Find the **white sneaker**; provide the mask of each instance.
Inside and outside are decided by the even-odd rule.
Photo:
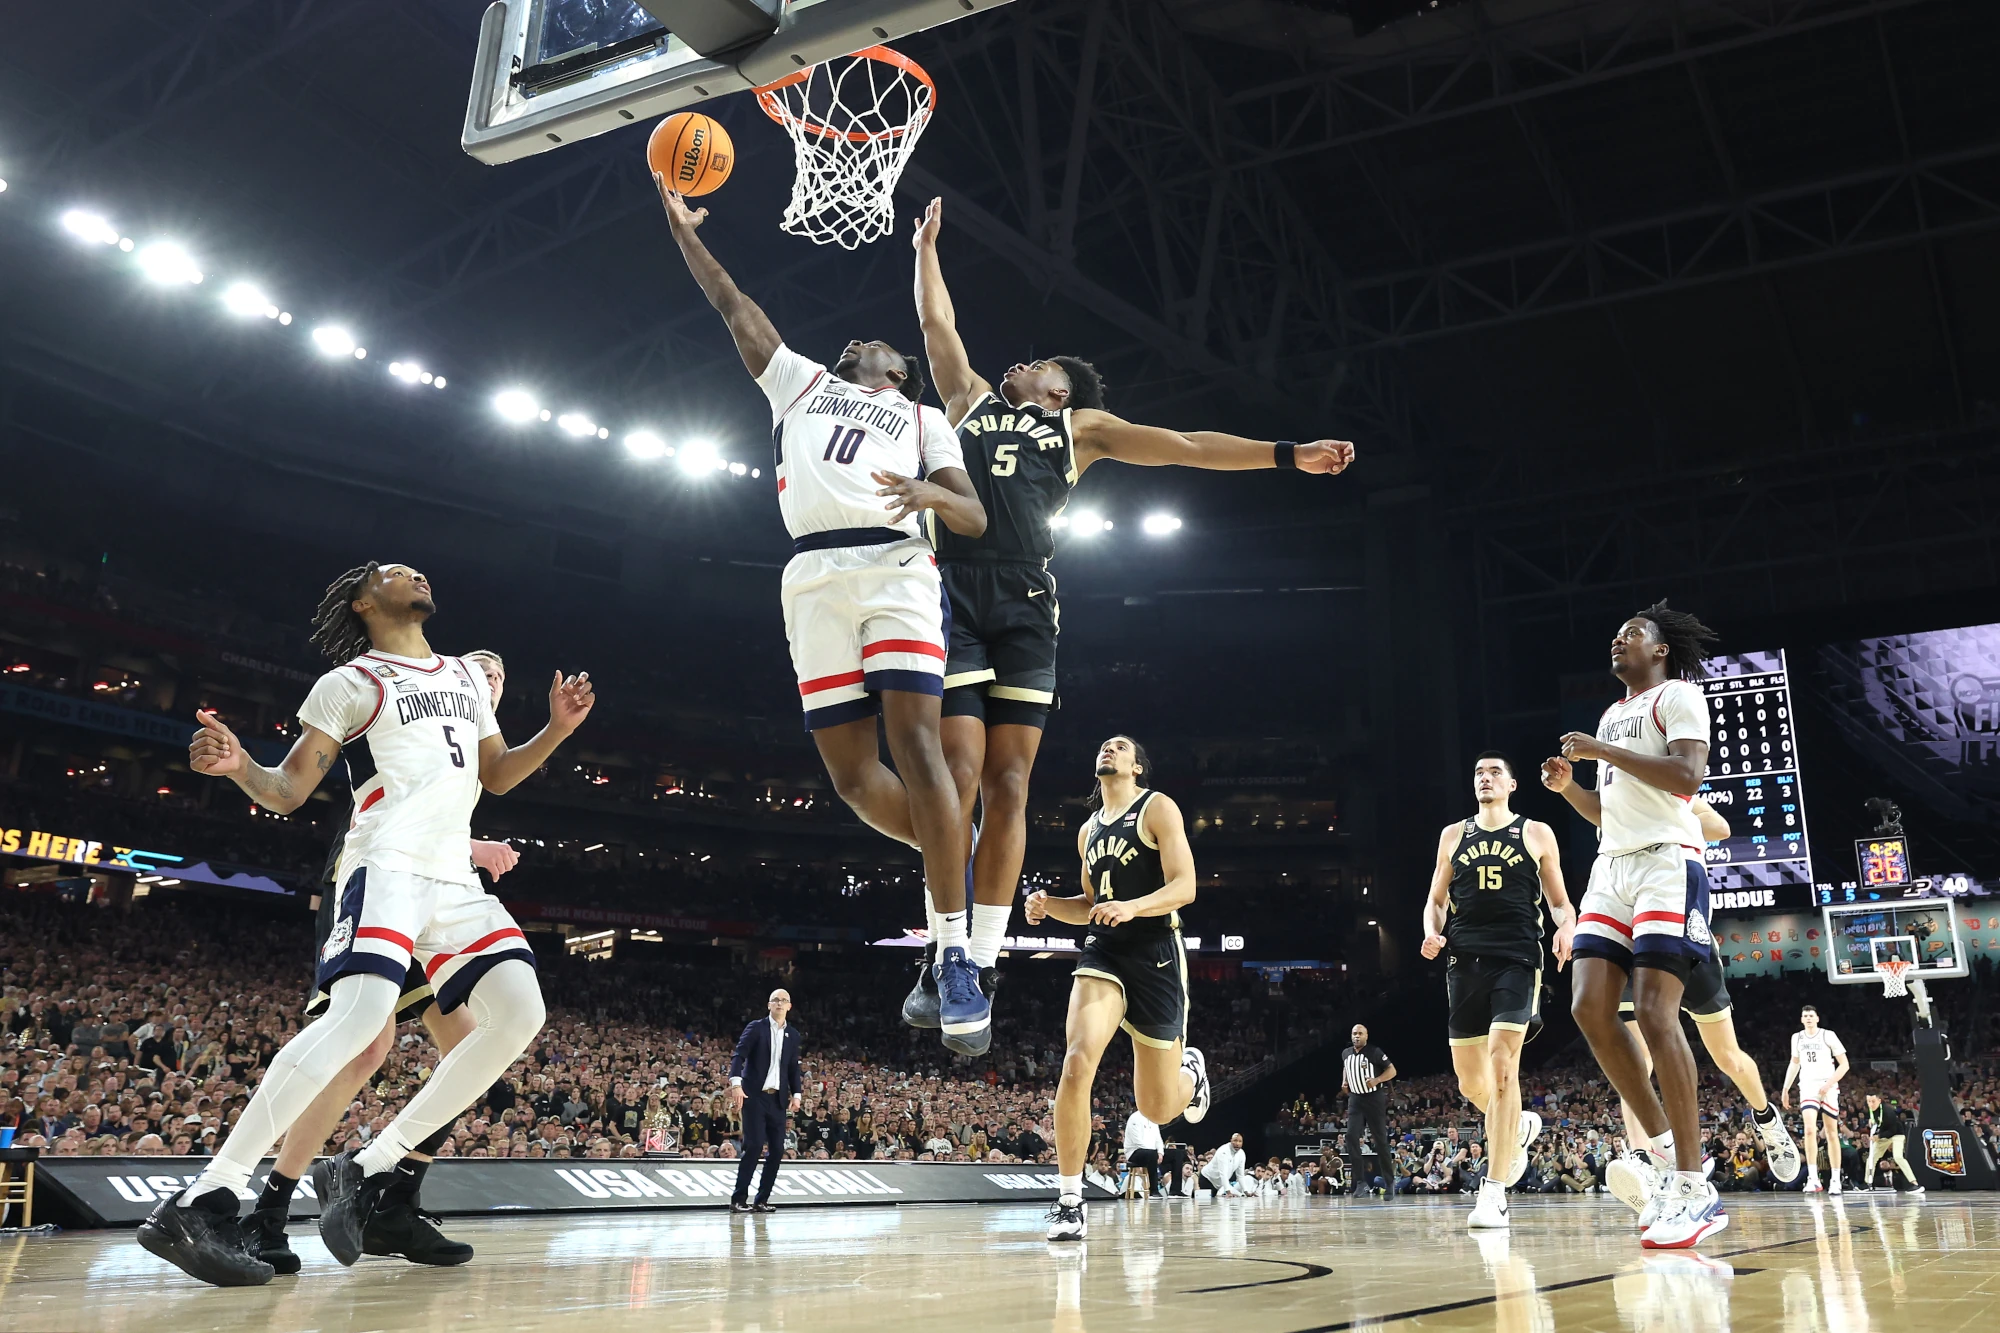
[[[1189,1123],[1199,1123],[1209,1111],[1211,1099],[1211,1087],[1205,1064],[1205,1057],[1201,1051],[1192,1047],[1184,1047],[1181,1066],[1193,1079],[1193,1092],[1189,1103],[1183,1112],[1183,1118]]]
[[[1478,1192],[1477,1201],[1469,1220],[1469,1227],[1474,1230],[1496,1230],[1508,1228],[1510,1223],[1506,1189],[1500,1182],[1489,1179],[1482,1182]]]
[[[1823,1192],[1823,1187],[1816,1174],[1809,1173],[1802,1192],[1809,1193],[1816,1193]]]
[[[1697,1182],[1677,1174],[1668,1182],[1659,1216],[1642,1234],[1642,1245],[1649,1249],[1687,1249],[1728,1227],[1728,1216],[1722,1209],[1719,1194],[1705,1182]]]
[[[1832,1179],[1827,1188],[1827,1193],[1836,1196],[1841,1195],[1843,1186],[1841,1177],[1837,1173]]]
[[[1518,1184],[1524,1175],[1529,1161],[1527,1150],[1543,1131],[1543,1121],[1539,1114],[1532,1111],[1524,1110],[1520,1113],[1518,1148],[1503,1184],[1510,1188]]]
[[[1782,1116],[1774,1114],[1768,1122],[1759,1121],[1752,1117],[1754,1131],[1764,1151],[1774,1178],[1782,1185],[1789,1185],[1796,1181],[1803,1166],[1802,1155],[1784,1123]]]
[[[1629,1154],[1615,1160],[1608,1165],[1606,1173],[1606,1184],[1610,1191],[1637,1214],[1643,1214],[1659,1191],[1662,1181],[1662,1175],[1649,1159],[1641,1154]]]
[[[1046,1216],[1049,1223],[1047,1238],[1050,1242],[1069,1241],[1080,1241],[1086,1238],[1087,1220],[1081,1198],[1059,1198]]]

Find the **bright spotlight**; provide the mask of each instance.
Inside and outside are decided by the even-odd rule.
[[[1052,530],[1067,530],[1071,525],[1071,520],[1067,515],[1059,514],[1049,518],[1049,525]]]
[[[532,395],[521,389],[510,389],[501,392],[494,397],[493,406],[502,417],[513,422],[522,423],[534,420],[542,412]]]
[[[407,384],[430,383],[433,377],[417,363],[404,361],[391,362],[389,369],[390,374]]]
[[[120,238],[119,232],[102,216],[86,210],[71,209],[61,215],[61,224],[65,229],[80,240],[108,245],[118,245]]]
[[[7,187],[7,183],[4,179],[0,179],[0,193],[4,193]]]
[[[579,413],[570,412],[557,417],[556,424],[566,433],[575,437],[582,437],[596,435],[598,429],[595,423]]]
[[[1162,536],[1178,531],[1182,526],[1182,520],[1170,514],[1156,513],[1145,516],[1142,526],[1147,535]]]
[[[757,468],[752,468],[749,475],[754,479],[761,478],[761,469]]]
[[[197,284],[202,281],[203,274],[193,260],[181,246],[171,241],[147,243],[136,255],[141,272],[150,280],[163,285]]]
[[[743,463],[739,462],[733,462],[729,464],[729,470],[732,475],[740,477],[746,475],[747,469]]]
[[[695,475],[711,472],[727,465],[720,459],[714,443],[704,440],[687,441],[680,449],[677,458],[678,465],[684,472]]]
[[[662,439],[652,432],[642,430],[633,432],[625,437],[623,442],[628,452],[636,459],[649,460],[659,459],[667,454],[667,447]]]
[[[1111,525],[1102,516],[1092,512],[1085,511],[1075,515],[1070,522],[1070,530],[1080,536],[1091,536],[1109,529]]]
[[[268,296],[253,284],[239,281],[230,285],[222,294],[221,303],[231,314],[245,318],[263,315],[272,308]]]
[[[610,436],[610,432],[608,428],[603,427],[599,427],[596,433],[599,439],[604,440],[608,440]]]
[[[447,382],[445,377],[440,375],[435,377],[431,382],[434,388],[441,390],[445,388]]]
[[[120,238],[116,243],[119,250],[125,253],[131,253],[135,248],[135,242],[129,238]]]
[[[552,419],[552,412],[548,409],[541,409],[538,414],[540,421],[547,422]]]
[[[290,312],[280,312],[277,316],[278,322],[282,325],[288,326],[293,322],[293,318]]]
[[[350,357],[358,349],[352,334],[340,326],[321,326],[312,330],[311,338],[322,353],[331,357]]]

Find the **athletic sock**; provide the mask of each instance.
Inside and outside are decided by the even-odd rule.
[[[1688,1188],[1690,1192],[1698,1194],[1702,1192],[1707,1182],[1704,1174],[1700,1169],[1690,1171],[1682,1170],[1676,1171],[1676,1175]]]
[[[1673,1135],[1670,1130],[1654,1137],[1649,1149],[1653,1154],[1670,1162],[1675,1159],[1675,1148]]]
[[[391,1181],[385,1189],[383,1197],[385,1202],[392,1201],[415,1205],[429,1163],[405,1157],[396,1167]]]
[[[356,1160],[366,1175],[375,1175],[394,1170],[403,1159],[407,1149],[391,1135],[385,1132],[377,1137],[365,1148],[357,1154]]]
[[[1778,1113],[1775,1107],[1767,1101],[1765,1108],[1761,1111],[1753,1110],[1753,1116],[1760,1123],[1768,1124],[1777,1119]]]
[[[451,1135],[456,1123],[455,1120],[441,1127],[421,1142],[413,1146],[412,1153],[427,1158],[434,1157]]]
[[[1082,1175],[1078,1174],[1073,1176],[1059,1175],[1059,1200],[1072,1200],[1080,1202],[1082,1197]]]
[[[941,932],[941,918],[927,890],[924,895],[924,899],[929,941],[934,947],[937,943]]]
[[[969,958],[977,966],[983,968],[995,966],[1004,943],[1012,909],[1012,904],[987,904],[974,902],[970,908],[971,920]]]
[[[942,963],[944,951],[950,948],[966,949],[968,943],[967,912],[962,910],[955,913],[939,913],[937,919],[937,934],[938,962]]]
[[[264,1187],[254,1206],[258,1211],[288,1205],[298,1184],[298,1179],[280,1174],[274,1170],[270,1174]]]

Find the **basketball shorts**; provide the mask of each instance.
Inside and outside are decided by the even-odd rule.
[[[1154,1047],[1171,1047],[1185,1037],[1189,1000],[1185,950],[1177,931],[1109,949],[1098,935],[1086,936],[1074,975],[1112,982],[1120,987],[1126,1005],[1121,1027],[1135,1042]]]
[[[1839,1087],[1837,1083],[1827,1089],[1823,1095],[1805,1096],[1805,1089],[1808,1085],[1807,1078],[1802,1069],[1800,1082],[1801,1090],[1801,1110],[1815,1109],[1830,1118],[1838,1120],[1839,1116],[1839,1108],[1838,1101]],[[1817,1072],[1810,1077],[1818,1077]]]
[[[1732,1001],[1727,989],[1721,961],[1712,951],[1710,959],[1695,964],[1684,979],[1682,1011],[1697,1024],[1719,1022],[1731,1013]],[[1636,1014],[1631,985],[1628,979],[1620,1004],[1620,1017],[1629,1022],[1636,1022]]]
[[[1709,880],[1702,861],[1689,858],[1680,844],[1659,844],[1615,855],[1599,854],[1594,863],[1580,909],[1574,944],[1574,956],[1606,958],[1628,971],[1636,964],[1682,971],[1714,954],[1708,922]]]
[[[416,1021],[435,1001],[434,993],[422,969],[413,960],[407,970],[395,1016],[398,1023]],[[339,896],[330,885],[322,886],[319,909],[316,914],[315,953],[316,972],[318,957],[334,927]],[[324,1012],[330,1001],[329,995],[316,984],[304,1009],[307,1017],[316,1017]]]
[[[457,1009],[478,979],[502,961],[515,958],[535,966],[535,957],[522,931],[498,900],[479,887],[363,865],[346,868],[332,926],[318,953],[316,985],[326,992],[339,977],[367,972],[404,984],[414,963],[432,989],[441,1013]]]
[[[987,724],[1044,726],[1055,699],[1055,665],[1060,616],[1055,579],[1040,562],[1024,560],[946,560],[939,568],[952,610],[945,678],[944,716],[974,716]]]
[[[781,584],[785,627],[808,732],[876,715],[879,691],[896,690],[941,696],[950,616],[930,544],[916,537],[881,545],[845,546],[798,551],[786,566]]]
[[[1537,1013],[1541,989],[1540,964],[1518,959],[1455,954],[1447,957],[1448,1038],[1452,1046],[1484,1043],[1493,1029],[1526,1033]]]

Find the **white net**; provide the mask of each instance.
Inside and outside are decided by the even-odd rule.
[[[764,112],[785,127],[794,145],[796,174],[791,198],[781,225],[783,230],[821,244],[836,244],[851,250],[889,234],[896,224],[892,193],[933,111],[936,87],[918,64],[890,49],[878,46],[820,65],[757,91]]]
[[[1876,969],[1882,980],[1885,998],[1903,997],[1908,993],[1907,982],[1907,974],[1911,965],[1907,961],[1898,959],[1888,959],[1877,964]]]

